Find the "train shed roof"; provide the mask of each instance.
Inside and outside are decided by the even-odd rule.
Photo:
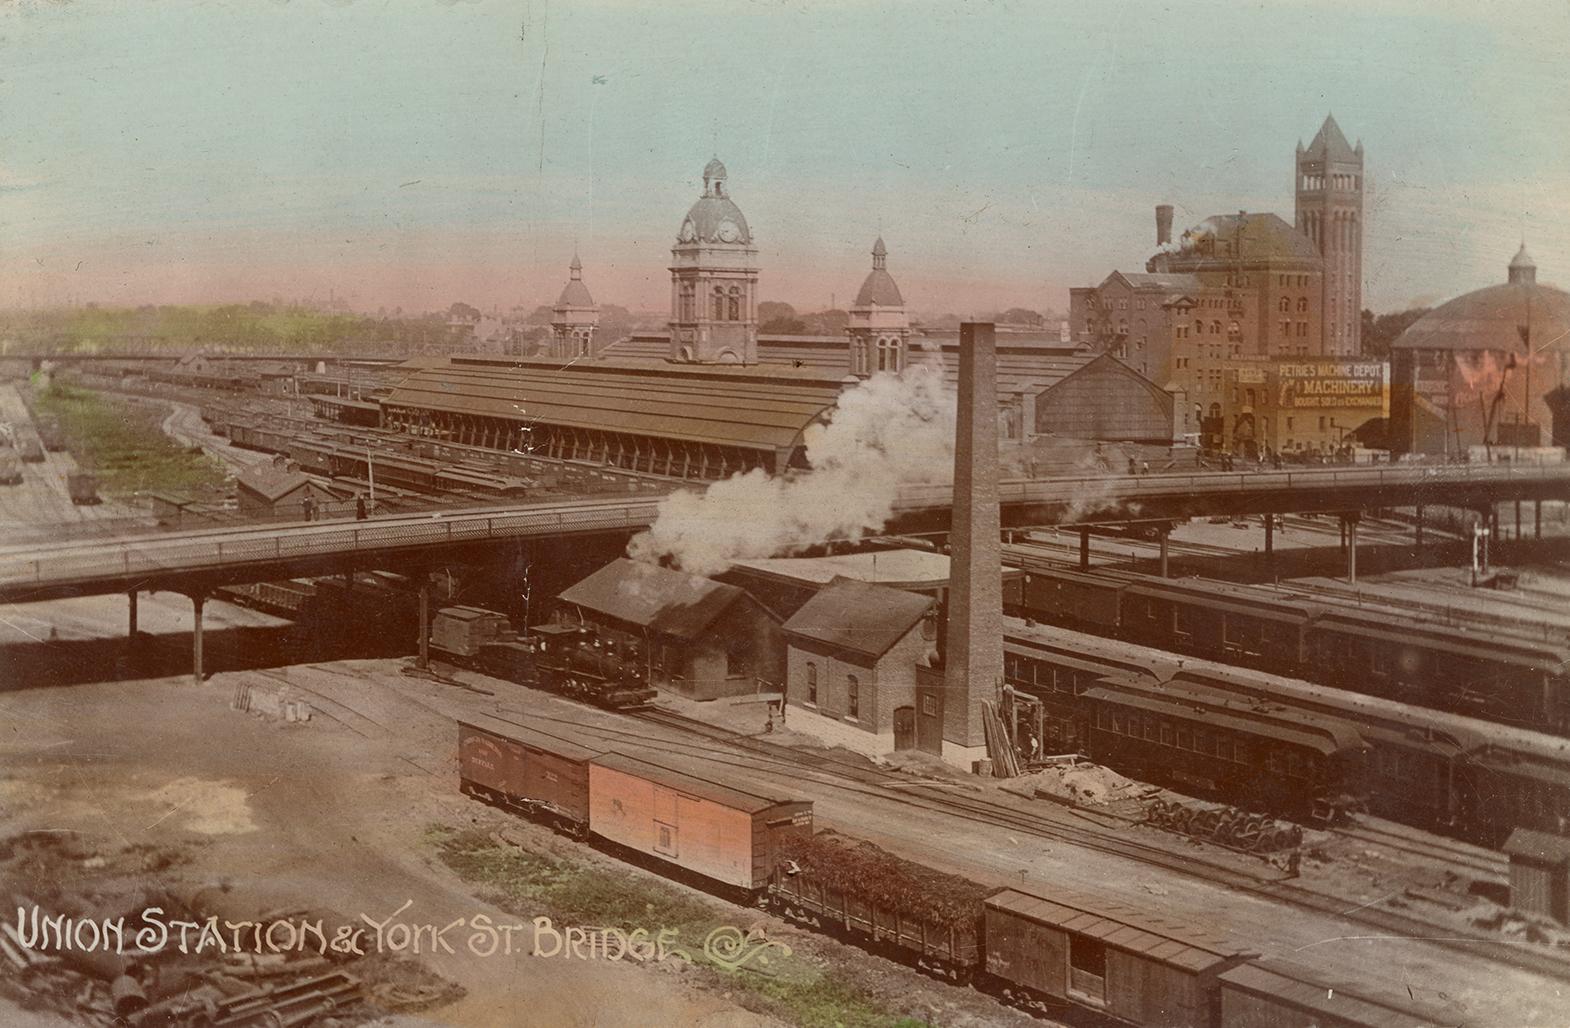
[[[843,386],[840,378],[809,369],[593,361],[573,362],[519,358],[450,357],[416,360],[400,366],[406,375],[384,400],[385,405],[669,439],[777,451],[799,446],[806,427],[824,416],[835,403]]]

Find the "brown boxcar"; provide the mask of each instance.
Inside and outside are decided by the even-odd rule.
[[[458,721],[460,781],[462,791],[509,809],[552,818],[580,832],[589,823],[589,763],[597,751],[571,741],[484,716],[472,722]]]
[[[1326,982],[1293,965],[1276,961],[1259,961],[1232,968],[1219,975],[1220,1015],[1217,1028],[1431,1028],[1438,1024],[1460,1024],[1460,1015],[1448,1017],[1415,1006],[1402,997],[1375,997],[1360,986],[1352,990]]]
[[[590,764],[590,832],[606,841],[680,867],[711,880],[751,893],[767,886],[776,864],[778,846],[790,834],[812,832],[812,802],[763,794],[711,781],[683,771],[613,753],[596,757]]]
[[[1064,569],[1034,566],[1026,568],[1022,585],[1021,613],[1025,616],[1058,624],[1084,624],[1115,631],[1120,621],[1121,595],[1126,583],[1106,575],[1081,573]]]
[[[1101,903],[1092,906],[1067,897],[1049,899],[1008,888],[985,900],[986,967],[989,973],[1047,999],[1091,1009],[1148,1028],[1212,1028],[1216,1018],[1217,976],[1254,956],[1192,926],[1179,925],[1147,912]]]

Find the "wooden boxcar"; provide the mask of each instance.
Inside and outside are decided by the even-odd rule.
[[[596,751],[574,742],[479,714],[473,721],[458,721],[460,790],[504,808],[552,820],[581,835],[590,820],[590,762],[596,755]]]
[[[1461,1024],[1460,1016],[1445,1017],[1412,1004],[1404,997],[1376,997],[1358,986],[1351,989],[1324,981],[1293,965],[1273,960],[1252,962],[1222,972],[1218,980],[1220,1005],[1218,1028],[1428,1028],[1441,1024]]]
[[[1050,899],[1007,888],[984,901],[987,972],[1049,1001],[1083,1007],[1148,1028],[1211,1028],[1216,1022],[1217,976],[1254,957],[1206,931],[1167,921],[1151,913],[1103,904],[1092,906],[1066,896]]]
[[[614,753],[595,758],[590,765],[590,830],[595,837],[750,894],[767,886],[772,876],[779,846],[789,835],[812,832],[812,802],[760,794],[711,781],[683,771]]]

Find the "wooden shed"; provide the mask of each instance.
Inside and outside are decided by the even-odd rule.
[[[788,835],[812,832],[812,802],[760,794],[613,752],[594,758],[590,764],[590,831],[598,837],[644,855],[670,863],[717,882],[750,892],[766,887],[772,875],[779,846]]]
[[[241,511],[252,516],[278,515],[304,518],[307,508],[307,498],[315,512],[323,512],[328,504],[336,503],[338,498],[332,491],[315,482],[299,471],[274,464],[263,464],[245,470],[236,479],[237,502]]]
[[[1136,1024],[1174,1028],[1211,1028],[1217,976],[1254,956],[1193,925],[1180,924],[1146,911],[1099,903],[1092,907],[1077,899],[1043,897],[1007,888],[984,901],[988,971],[1053,999],[1087,1007]]]
[[[1520,911],[1550,917],[1562,924],[1570,923],[1570,838],[1526,828],[1517,828],[1509,837],[1503,849],[1509,858],[1511,906]]]

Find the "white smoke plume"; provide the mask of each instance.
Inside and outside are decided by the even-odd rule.
[[[628,556],[651,563],[663,562],[699,575],[716,575],[737,559],[764,558],[788,554],[830,541],[855,540],[880,529],[889,519],[900,486],[908,484],[946,484],[952,481],[957,397],[946,385],[936,361],[911,365],[899,374],[880,372],[842,394],[825,425],[809,428],[805,440],[809,471],[774,477],[756,469],[716,483],[703,492],[679,491],[662,500],[655,523],[629,543]]]

